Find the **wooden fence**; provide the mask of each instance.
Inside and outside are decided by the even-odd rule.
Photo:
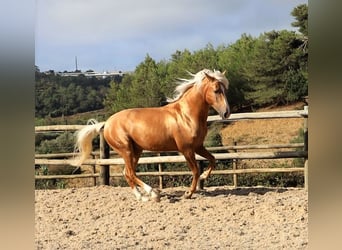
[[[281,144],[271,145],[237,145],[207,148],[211,151],[233,150],[235,152],[229,153],[214,153],[216,160],[226,160],[231,159],[233,162],[233,169],[225,170],[216,170],[212,171],[212,175],[233,175],[234,186],[237,187],[237,175],[244,173],[259,173],[282,172],[304,172],[304,177],[305,189],[308,189],[308,125],[307,121],[308,115],[308,108],[306,105],[303,110],[285,111],[247,113],[231,114],[230,118],[226,120],[221,120],[220,116],[208,116],[208,123],[215,121],[227,123],[227,122],[250,119],[254,119],[303,118],[304,136],[304,143]],[[86,165],[100,165],[100,173],[85,174],[59,175],[36,175],[34,179],[61,179],[99,177],[100,184],[109,185],[109,177],[122,177],[122,173],[115,173],[109,174],[109,165],[120,165],[124,164],[123,159],[118,157],[109,159],[110,154],[108,145],[105,142],[101,133],[100,136],[100,152],[94,152],[93,155],[99,155],[99,158],[93,159],[88,159],[83,163]],[[304,158],[304,167],[288,168],[263,168],[237,169],[236,161],[246,159],[280,159],[283,158]],[[167,163],[186,162],[182,155],[174,155],[170,156],[140,157],[138,164],[148,164],[159,163],[159,171],[153,172],[140,172],[136,175],[145,176],[159,176],[160,184],[160,188],[163,188],[162,176],[168,176],[191,175],[191,171],[182,171],[170,172],[162,171],[161,163]],[[35,154],[35,165],[70,165],[72,161],[73,153],[66,153],[62,154]],[[35,127],[35,133],[41,133],[55,131],[63,132],[66,131],[75,131],[85,126],[83,125],[53,125],[51,126],[39,126]],[[281,149],[284,148],[300,148],[303,150],[279,151],[253,152],[237,152],[237,150],[252,149]],[[196,159],[201,162],[206,159],[196,155]]]

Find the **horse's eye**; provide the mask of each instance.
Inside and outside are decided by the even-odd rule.
[[[217,88],[215,91],[214,89],[214,93],[219,94],[221,92],[221,88]]]
[[[214,88],[214,93],[217,94],[222,93],[223,90],[221,84],[218,82],[216,82]]]

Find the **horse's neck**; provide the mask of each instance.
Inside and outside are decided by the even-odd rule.
[[[180,106],[182,112],[198,122],[206,123],[208,115],[209,110],[209,106],[205,101],[204,96],[199,90],[192,88],[187,92],[184,95],[179,101]]]

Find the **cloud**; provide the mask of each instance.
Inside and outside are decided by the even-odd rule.
[[[54,1],[48,0],[42,1],[38,1],[37,16],[37,35],[40,38],[48,39],[52,42],[57,43],[93,43],[102,40],[132,39],[155,34],[172,33],[200,28],[198,25],[202,25],[207,19],[209,24],[215,20],[219,20],[230,14],[234,15],[234,10],[243,9],[243,4],[236,4],[241,1],[226,6],[228,1],[214,1],[183,1],[179,0],[167,1],[151,0],[147,1],[135,1],[131,0],[119,1],[100,0],[94,1],[64,0]]]

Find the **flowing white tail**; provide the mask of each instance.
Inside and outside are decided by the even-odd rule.
[[[100,133],[100,131],[103,127],[105,123],[106,122],[100,122],[100,123],[94,119],[92,119],[87,122],[87,124],[88,125],[76,132],[76,137],[75,152],[79,151],[80,155],[78,159],[76,161],[74,165],[79,166],[86,160],[91,153],[92,151],[92,141],[95,136]]]

